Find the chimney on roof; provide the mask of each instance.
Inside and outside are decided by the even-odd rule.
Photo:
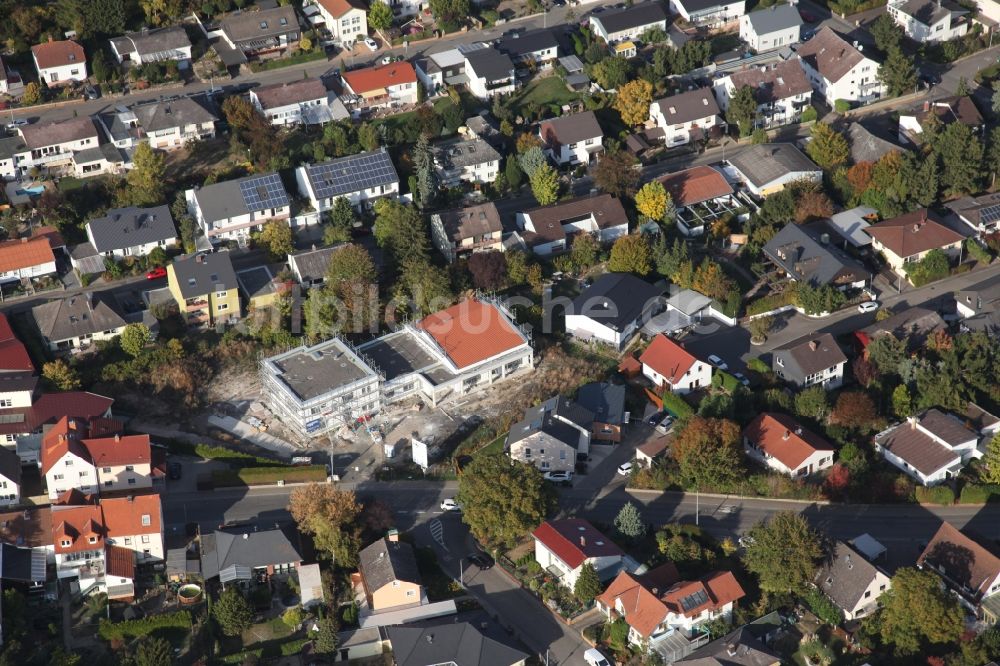
[[[243,533],[242,537],[244,540],[248,540],[249,536],[248,533]]]
[[[930,108],[930,103],[929,101],[925,101],[924,100],[922,109],[924,113],[929,112]]]
[[[434,638],[433,634],[430,634],[430,633],[426,635],[426,641],[428,644],[432,644]]]
[[[579,538],[581,548],[586,546],[586,537],[582,535]]]
[[[22,244],[23,244],[27,243],[29,239],[27,238],[20,238]]]
[[[391,528],[387,533],[386,537],[387,541],[392,542],[398,542],[398,532],[395,528]]]
[[[199,254],[197,255],[196,256],[196,262],[199,263],[204,263],[204,255],[200,254]]]
[[[907,419],[910,424],[911,430],[916,430],[917,426],[917,421],[916,417],[912,416],[911,416],[907,418]]]
[[[782,440],[788,440],[790,437],[791,432],[787,429],[786,429],[783,434]]]
[[[116,442],[120,442],[120,434],[116,433],[114,436],[115,443]]]
[[[816,351],[818,348],[818,341],[816,340],[812,340],[808,343],[809,345],[809,349],[812,351]]]
[[[130,503],[134,502],[134,495],[128,495],[127,497],[127,501]]]
[[[49,34],[48,37],[48,43],[50,43],[54,42],[54,40],[51,34]]]
[[[654,596],[658,596],[658,587],[655,587],[651,588],[651,591]]]

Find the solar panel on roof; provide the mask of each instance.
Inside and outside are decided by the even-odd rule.
[[[6,424],[21,423],[25,421],[25,417],[24,414],[5,414],[0,416],[0,424]]]
[[[1000,204],[988,206],[982,209],[980,213],[981,221],[984,223],[990,223],[1000,219]]]
[[[707,602],[708,598],[706,594],[702,589],[681,599],[680,604],[684,611],[688,611],[701,605]]]
[[[323,199],[348,193],[366,190],[371,188],[396,182],[398,178],[388,154],[380,151],[352,156],[335,161],[308,167],[308,172],[318,199]]]
[[[269,174],[240,182],[240,188],[241,194],[248,209],[254,211],[272,208],[279,208],[289,205],[289,199],[278,174]]]

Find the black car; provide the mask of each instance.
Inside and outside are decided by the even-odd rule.
[[[100,94],[99,90],[95,87],[91,85],[87,85],[84,89],[84,95],[87,100],[95,100],[99,98]]]
[[[484,553],[476,553],[471,555],[467,558],[469,562],[477,567],[481,570],[489,570],[494,564],[494,560],[488,555]]]
[[[658,411],[647,419],[647,424],[654,426],[660,423],[667,415],[667,411]]]
[[[181,479],[182,475],[182,464],[177,462],[173,462],[168,465],[168,470],[169,478],[173,480]]]

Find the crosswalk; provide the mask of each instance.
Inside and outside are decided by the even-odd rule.
[[[430,521],[428,525],[431,535],[435,542],[443,549],[447,551],[448,549],[444,542],[444,528],[442,523],[440,520],[435,518]]]

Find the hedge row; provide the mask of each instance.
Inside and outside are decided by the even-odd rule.
[[[194,456],[211,460],[221,460],[241,464],[252,464],[260,466],[286,466],[287,463],[230,449],[225,447],[202,443],[194,444],[183,440],[173,439],[167,441],[168,449],[172,454]]]
[[[265,485],[274,484],[281,480],[287,483],[312,482],[324,482],[327,478],[327,468],[323,465],[310,465],[312,466],[288,467],[249,467],[233,470],[218,470],[213,473],[213,482],[215,487]]]
[[[260,659],[271,659],[279,657],[289,657],[301,654],[304,647],[311,640],[304,638],[282,641],[270,641],[259,647],[252,647],[233,654],[220,657],[220,661],[225,664],[244,664],[247,656],[252,655]]]
[[[938,486],[928,487],[918,486],[915,490],[915,494],[916,500],[920,503],[930,504],[949,505],[954,503],[955,497],[953,490],[947,486]]]
[[[782,307],[794,304],[795,292],[793,289],[785,289],[784,291],[772,294],[762,297],[747,304],[745,311],[746,315],[750,316],[767,312]]]
[[[101,619],[98,633],[101,638],[109,641],[130,638],[144,637],[155,631],[163,629],[184,629],[189,630],[191,626],[191,616],[187,610],[170,613],[155,615],[143,618],[115,623],[105,619]]]
[[[663,408],[667,410],[676,417],[681,418],[687,417],[694,414],[693,408],[679,396],[669,391],[662,396],[663,404]]]

